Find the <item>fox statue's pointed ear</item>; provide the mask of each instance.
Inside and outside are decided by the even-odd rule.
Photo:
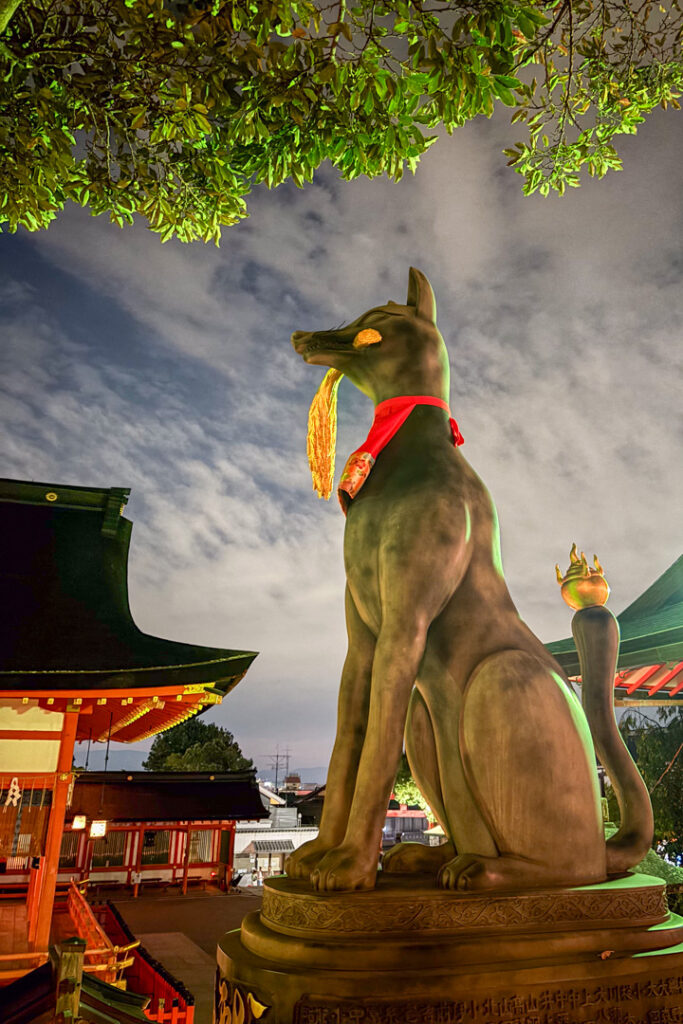
[[[407,299],[406,304],[415,308],[416,314],[436,325],[436,303],[432,288],[426,276],[420,271],[415,268],[411,267],[409,271],[409,279]]]

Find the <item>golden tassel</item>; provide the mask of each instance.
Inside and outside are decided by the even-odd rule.
[[[325,375],[314,397],[309,410],[307,440],[307,454],[313,482],[313,488],[322,499],[329,500],[333,488],[336,448],[337,422],[337,396],[339,384],[344,373],[336,369],[330,369]]]

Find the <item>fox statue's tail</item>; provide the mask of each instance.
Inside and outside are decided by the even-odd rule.
[[[620,874],[633,867],[645,856],[651,845],[654,827],[652,808],[647,788],[618,730],[614,711],[613,686],[619,647],[619,626],[613,614],[603,606],[590,606],[577,611],[572,622],[572,629],[579,657],[583,684],[583,704],[598,756],[608,775],[617,797],[621,818],[620,828],[607,842],[607,870],[610,875]]]

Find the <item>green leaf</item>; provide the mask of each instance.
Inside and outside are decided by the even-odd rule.
[[[323,84],[329,82],[335,74],[336,66],[334,63],[330,63],[315,74],[316,81]]]
[[[515,20],[521,31],[528,40],[534,39],[538,26],[531,18],[528,11],[524,12],[520,10],[515,13]]]
[[[521,84],[519,80],[515,77],[507,75],[495,75],[495,81],[499,83],[504,87],[511,89],[515,89],[519,88]]]
[[[516,106],[516,101],[512,93],[505,86],[501,85],[496,81],[494,81],[493,86],[494,92],[503,103],[507,106],[512,107]]]

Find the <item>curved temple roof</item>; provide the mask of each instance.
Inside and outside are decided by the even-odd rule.
[[[2,479],[0,485],[0,592],[3,614],[0,624],[0,697],[20,697],[53,711],[79,710],[78,738],[106,739],[109,734],[118,741],[133,742],[164,730],[219,701],[240,681],[256,656],[256,652],[199,646],[152,637],[138,629],[131,615],[128,597],[127,565],[132,525],[122,514],[130,489],[99,489]]]

